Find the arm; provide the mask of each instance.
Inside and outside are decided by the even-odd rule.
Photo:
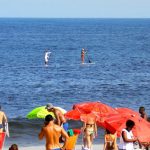
[[[145,112],[144,119],[147,120],[148,120],[148,117],[146,113]]]
[[[97,126],[95,122],[94,126],[95,136],[97,136]]]
[[[54,113],[55,113],[55,116],[57,121],[57,125],[61,126],[61,122],[60,118],[59,113],[56,109]]]
[[[44,129],[42,127],[41,131],[38,136],[40,141],[41,140],[42,140],[44,136]]]
[[[106,148],[106,136],[104,136],[104,143],[103,150],[107,149]]]
[[[83,133],[86,127],[86,123],[84,121],[82,128],[81,126],[81,130]]]
[[[114,146],[115,150],[118,150],[117,141],[117,136],[115,132]]]
[[[3,122],[6,123],[8,122],[7,118],[4,112],[3,113]]]
[[[66,145],[68,141],[69,137],[66,131],[62,128],[61,135],[62,133],[62,135],[65,139],[64,146],[63,144],[62,150],[65,150]]]

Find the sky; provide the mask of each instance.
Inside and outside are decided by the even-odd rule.
[[[29,18],[150,18],[150,0],[0,0],[0,17],[10,17]]]

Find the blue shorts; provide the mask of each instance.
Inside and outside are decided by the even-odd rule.
[[[63,127],[65,131],[67,131],[69,126],[70,125],[66,122],[67,123],[63,123]]]
[[[0,124],[0,129],[4,127],[2,126],[4,125]]]
[[[51,149],[54,150],[62,150],[59,148],[55,148],[57,149]]]

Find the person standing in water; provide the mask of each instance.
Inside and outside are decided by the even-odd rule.
[[[44,56],[45,60],[45,65],[48,65],[49,57],[49,56],[51,52],[50,51],[49,53],[47,49],[45,52],[45,58]]]
[[[81,55],[81,59],[82,65],[84,62],[85,57],[85,53],[86,53],[84,48],[82,48]]]

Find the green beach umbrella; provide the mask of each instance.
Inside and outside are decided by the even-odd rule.
[[[41,106],[41,107],[34,108],[33,110],[28,113],[26,117],[29,119],[35,119],[39,118],[43,119],[47,116],[46,115],[50,114],[51,115],[55,118],[54,113],[52,112],[48,112],[45,108],[45,106]]]

